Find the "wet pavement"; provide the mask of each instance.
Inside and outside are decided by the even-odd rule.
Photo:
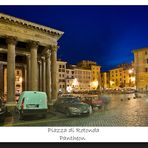
[[[140,98],[135,98],[133,94],[115,94],[111,95],[107,95],[110,99],[110,101],[108,105],[106,105],[104,109],[100,109],[96,111],[94,111],[91,115],[87,116],[71,117],[67,117],[63,114],[59,113],[49,113],[46,119],[45,118],[37,117],[28,117],[23,120],[18,120],[20,121],[14,120],[16,119],[11,116],[7,117],[5,120],[5,122],[0,124],[0,126],[122,126],[120,127],[129,126],[144,126],[142,127],[148,126],[148,95],[144,94],[140,94]]]

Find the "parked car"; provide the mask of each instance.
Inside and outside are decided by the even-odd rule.
[[[92,109],[97,108],[101,108],[104,104],[104,103],[102,99],[99,99],[98,95],[96,96],[92,96],[88,95],[90,96],[85,96],[81,98],[81,101],[88,104],[92,106]]]
[[[47,112],[48,108],[47,101],[47,94],[45,92],[35,91],[25,91],[20,94],[20,95],[17,103],[15,112],[18,119],[23,119],[24,116],[33,115],[43,115],[41,116],[46,117]]]
[[[7,113],[7,107],[6,107],[4,102],[3,101],[1,97],[0,98],[0,122],[3,122]]]
[[[91,114],[92,110],[91,106],[87,104],[82,102],[76,97],[62,97],[60,98],[55,102],[54,107],[55,111],[61,112],[66,114],[67,117],[71,116],[75,116],[85,114]]]

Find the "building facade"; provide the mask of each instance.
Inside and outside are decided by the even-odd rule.
[[[87,91],[91,90],[92,74],[91,70],[89,69],[81,68],[76,65],[71,65],[66,62],[62,61],[58,61],[58,77],[59,81],[58,85],[59,87],[59,93],[63,93],[67,92],[66,93],[82,91]]]
[[[90,65],[97,65],[96,62],[87,60],[82,60],[81,62],[80,60],[77,64],[78,67],[89,68],[92,66]]]
[[[99,89],[100,91],[101,87],[101,71],[100,73],[101,66],[95,65],[91,65],[92,78],[91,87],[92,90],[96,90]]]
[[[58,41],[63,34],[63,32],[47,27],[34,23],[20,19],[15,17],[0,13],[0,79],[0,89],[7,93],[7,103],[14,101],[15,95],[19,87],[19,91],[30,90],[36,91],[38,90],[47,92],[48,98],[48,103],[50,103],[57,99],[57,93],[58,89],[57,82],[57,57]]]
[[[77,85],[75,89],[75,91],[90,91],[91,89],[92,75],[92,74],[91,70],[81,68],[77,67],[75,68],[74,69],[74,78],[76,82],[77,80]]]
[[[134,88],[135,86],[135,77],[134,68],[132,64],[121,64],[123,65],[118,65],[118,67],[113,69],[109,71],[110,75],[110,88],[116,89],[123,88]]]
[[[57,62],[57,66],[58,70],[57,68],[58,72],[57,71],[58,76],[57,74],[58,80],[58,91],[62,93],[65,93],[66,91],[66,80],[65,82],[66,78],[66,63],[68,63],[60,60],[59,60]]]
[[[136,79],[136,89],[140,91],[148,91],[148,48],[143,48],[139,49],[133,50],[134,56],[134,64]]]
[[[91,79],[92,77],[90,84],[90,89],[93,90],[98,90],[96,89],[100,90],[101,88],[101,71],[100,73],[101,66],[97,65],[97,63],[93,61],[85,60],[83,60],[77,63],[77,65],[78,67],[83,68],[90,70],[91,70]]]
[[[66,92],[70,92],[75,91],[75,88],[76,90],[78,85],[77,84],[79,83],[75,83],[76,81],[74,73],[74,67],[76,66],[68,65],[67,63],[66,74]]]
[[[120,89],[124,88],[126,89],[130,88],[135,89],[135,73],[133,63],[131,64],[123,64],[119,65],[115,68],[110,70],[107,72],[105,72],[101,73],[102,87],[102,89]]]

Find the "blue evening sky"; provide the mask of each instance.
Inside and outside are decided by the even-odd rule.
[[[81,60],[91,60],[95,61],[102,66],[102,71],[106,71],[115,66],[122,63],[130,63],[133,59],[133,55],[132,50],[139,48],[148,47],[148,6],[95,6],[51,6],[44,6],[0,6],[0,12],[15,16],[23,19],[41,24],[50,27],[63,31],[64,31],[64,35],[62,37],[59,41],[59,45],[60,47],[58,51],[58,58],[67,61],[71,64],[75,64]]]

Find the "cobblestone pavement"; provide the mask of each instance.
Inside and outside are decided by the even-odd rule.
[[[148,126],[148,95],[141,94],[142,98],[137,98],[135,99],[133,95],[109,95],[110,99],[110,102],[104,109],[93,112],[91,115],[87,116],[72,117],[68,118],[64,115],[60,113],[56,113],[56,115],[48,115],[50,116],[46,118],[48,119],[28,119],[24,121],[19,121],[15,122],[11,116],[11,119],[6,120],[3,126],[123,126],[144,126],[142,127]]]

